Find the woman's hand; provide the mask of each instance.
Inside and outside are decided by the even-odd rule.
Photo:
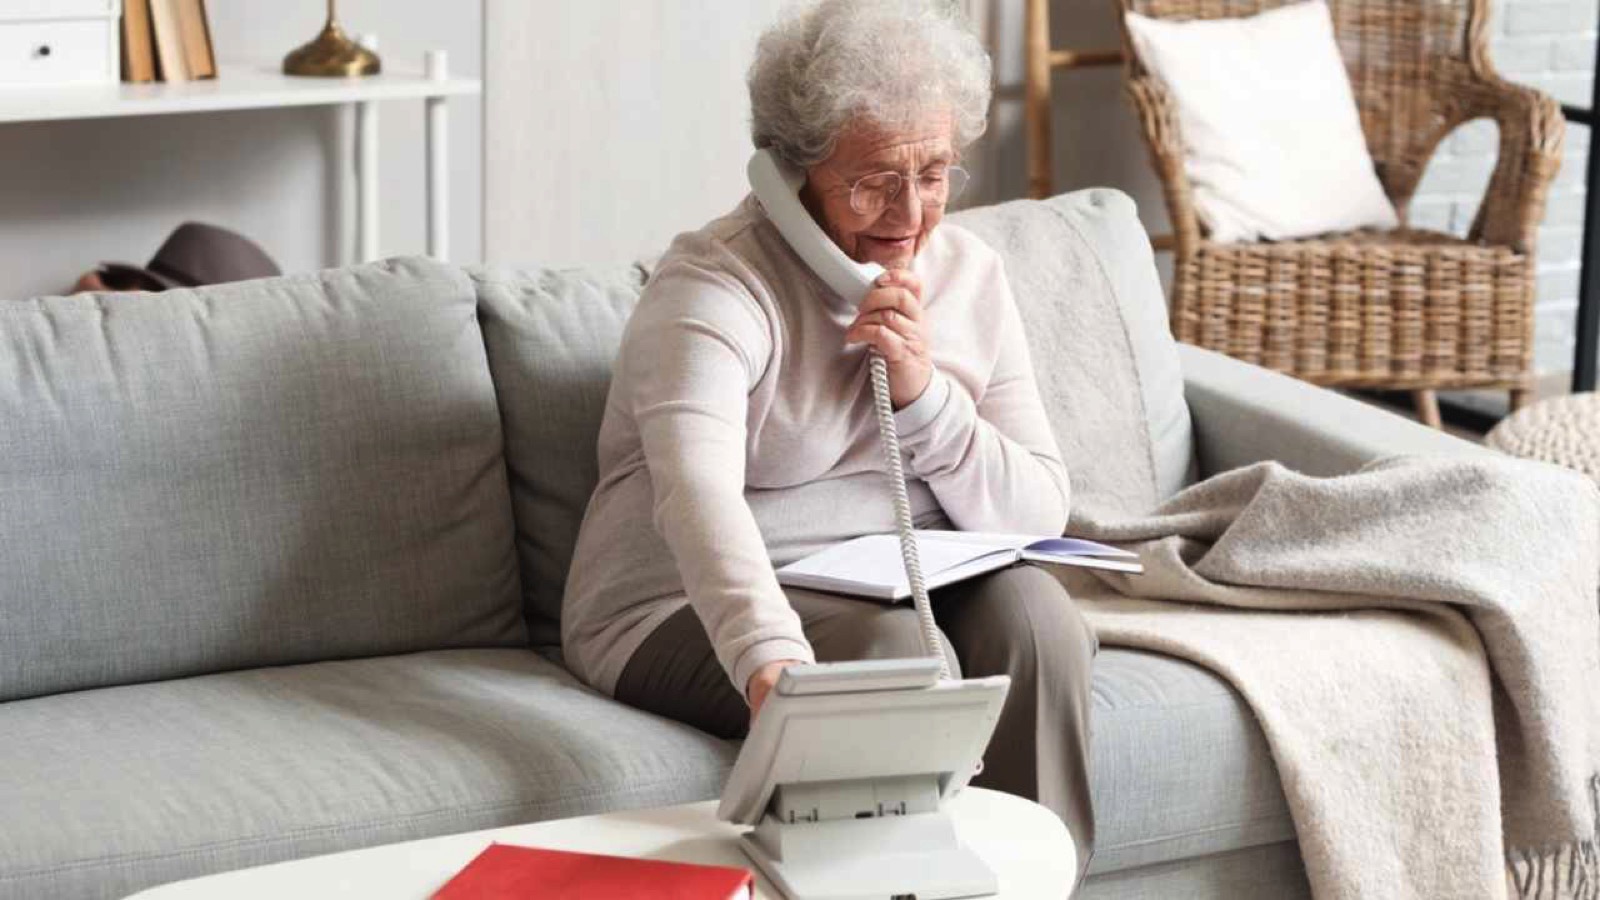
[[[803,664],[804,660],[792,659],[783,659],[768,663],[755,671],[749,679],[746,689],[746,696],[750,705],[752,726],[766,698],[776,683],[782,670],[790,665]]]
[[[879,277],[860,305],[857,316],[845,335],[846,344],[866,343],[878,351],[886,361],[892,407],[898,411],[919,398],[931,380],[933,367],[923,328],[922,283],[910,269],[891,269]]]

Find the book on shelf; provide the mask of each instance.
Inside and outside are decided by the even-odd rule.
[[[190,78],[201,79],[216,77],[216,66],[204,0],[176,0],[177,13],[186,69]]]
[[[204,0],[124,0],[123,24],[124,80],[134,82],[160,81],[177,82],[215,77],[217,72],[214,47]]]
[[[1042,537],[1014,534],[934,530],[916,530],[915,538],[926,586],[931,590],[1021,562],[1087,567],[1135,574],[1143,571],[1135,553],[1099,543],[1071,537]],[[897,534],[867,535],[829,547],[776,570],[777,581],[788,586],[840,593],[893,602],[911,598]]]
[[[178,17],[177,0],[149,0],[153,41],[159,79],[166,82],[182,82],[190,79],[185,59],[180,22]]]
[[[746,869],[555,850],[493,843],[434,894],[432,900],[509,900],[534,896],[548,900],[576,900],[580,898],[658,898],[676,900],[749,900],[753,895],[753,878]]]
[[[122,56],[122,80],[129,82],[142,83],[154,81],[157,75],[152,33],[150,0],[125,0],[121,24]]]

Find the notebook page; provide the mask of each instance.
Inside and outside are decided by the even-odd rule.
[[[919,539],[919,547],[931,542],[961,544],[984,548],[988,550],[1005,549],[1019,550],[1040,539],[1038,535],[1033,535],[1006,533],[925,529],[920,529],[915,532]]]
[[[1011,533],[934,530],[918,530],[917,535],[931,540],[979,545],[994,549],[1004,548],[1021,550],[1025,549],[1040,556],[1050,554],[1120,558],[1136,558],[1137,554],[1100,543],[1080,538],[1062,537],[1041,537],[1033,535]]]
[[[894,535],[870,535],[836,545],[783,568],[783,572],[826,577],[831,579],[878,585],[904,585],[906,581],[898,537]],[[990,546],[926,539],[919,532],[917,543],[924,576],[931,580],[944,571],[991,553],[994,548]]]
[[[1025,549],[1032,553],[1041,555],[1085,556],[1118,558],[1138,558],[1136,553],[1107,545],[1083,539],[1063,537],[1038,540],[1027,544]]]

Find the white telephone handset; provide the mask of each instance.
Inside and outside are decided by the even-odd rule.
[[[759,150],[752,155],[747,166],[747,174],[752,189],[770,219],[788,244],[817,275],[838,295],[853,304],[859,304],[885,269],[876,263],[858,263],[848,257],[822,230],[801,203],[798,195],[806,179],[804,172],[782,160],[769,150]]]
[[[753,153],[746,168],[751,187],[766,213],[788,245],[837,295],[858,306],[885,269],[876,263],[858,263],[847,256],[820,228],[797,196],[806,181],[805,173],[764,148]],[[869,357],[869,371],[881,438],[891,478],[898,533],[903,560],[921,626],[925,655],[938,658],[940,679],[951,677],[929,602],[915,538],[897,431],[894,420],[885,361],[875,352]]]

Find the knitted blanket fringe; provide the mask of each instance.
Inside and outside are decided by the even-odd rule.
[[[1565,900],[1570,897],[1579,900],[1600,900],[1600,853],[1596,850],[1600,842],[1600,826],[1595,835],[1589,838],[1545,848],[1519,848],[1508,851],[1506,858],[1507,871],[1517,900]],[[1589,777],[1588,787],[1591,809],[1600,824],[1600,772]]]

